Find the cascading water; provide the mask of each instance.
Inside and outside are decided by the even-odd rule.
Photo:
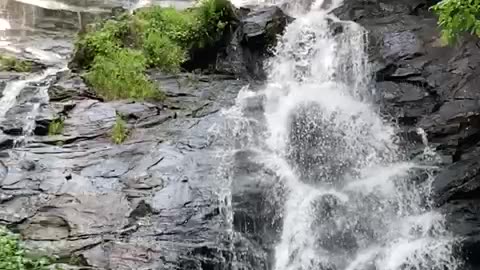
[[[369,101],[372,94],[365,44],[366,31],[356,23],[340,21],[329,12],[340,5],[339,1],[320,1],[307,4],[324,9],[310,11],[300,16],[287,28],[276,49],[276,54],[269,63],[269,78],[266,88],[260,93],[240,94],[247,97],[255,94],[264,96],[266,132],[263,144],[253,140],[236,146],[264,148],[262,161],[276,173],[286,191],[282,200],[283,226],[275,252],[274,270],[453,270],[459,268],[460,262],[455,259],[452,251],[455,240],[444,227],[444,217],[431,208],[429,199],[431,176],[420,179],[420,175],[430,175],[431,168],[405,161],[397,144],[394,127],[385,121]],[[232,109],[238,122],[244,125],[247,121],[238,121],[238,109]],[[237,107],[245,103],[240,100]],[[242,140],[249,137],[242,134]]]

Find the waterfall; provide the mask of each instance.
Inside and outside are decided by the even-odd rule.
[[[263,96],[265,134],[241,135],[242,139],[249,138],[249,143],[241,143],[236,147],[256,147],[262,151],[262,162],[275,173],[286,191],[281,198],[283,225],[275,251],[274,270],[459,270],[460,264],[453,255],[453,247],[457,240],[445,229],[444,216],[433,208],[430,201],[430,188],[433,168],[406,159],[399,147],[394,125],[382,118],[371,98],[374,91],[366,50],[366,30],[356,23],[338,20],[330,11],[341,4],[339,0],[320,1],[296,1],[290,5],[292,14],[299,11],[298,6],[309,7],[288,26],[276,49],[276,54],[268,63],[268,79],[266,87],[260,92],[241,91],[236,107],[234,120],[243,125],[247,122],[238,120],[238,108],[245,104],[241,97]],[[251,137],[262,136],[262,143]]]

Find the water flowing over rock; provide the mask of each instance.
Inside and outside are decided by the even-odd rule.
[[[0,50],[35,62],[32,73],[0,72],[0,223],[20,233],[29,249],[60,256],[62,261],[92,269],[281,270],[470,270],[479,269],[480,232],[478,136],[480,106],[476,82],[480,76],[480,42],[466,38],[456,47],[441,47],[436,20],[428,9],[432,1],[414,0],[237,1],[238,26],[224,41],[225,46],[215,53],[214,75],[189,74],[166,75],[153,70],[147,75],[166,92],[166,102],[100,101],[77,73],[67,68],[74,34],[88,22],[116,11],[153,4],[166,5],[172,1],[52,1],[11,0],[0,3]],[[112,144],[110,134],[118,112],[124,116],[131,132],[125,144]],[[49,124],[60,116],[65,119],[63,131],[56,135],[49,134]],[[190,1],[173,1],[180,8],[190,5]]]

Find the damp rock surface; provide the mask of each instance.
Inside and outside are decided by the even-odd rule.
[[[0,71],[0,89],[3,104],[11,106],[0,119],[0,222],[20,232],[28,247],[65,258],[77,258],[82,265],[96,269],[186,269],[190,270],[231,269],[234,255],[241,269],[272,269],[275,245],[278,241],[282,218],[269,198],[285,192],[275,184],[277,176],[262,165],[254,148],[234,154],[232,169],[235,181],[227,187],[219,152],[225,149],[218,132],[224,123],[222,111],[232,106],[239,91],[249,83],[255,89],[260,88],[265,75],[263,61],[271,55],[269,50],[288,23],[294,20],[277,7],[245,8],[239,11],[240,23],[223,51],[219,52],[214,75],[183,74],[167,75],[151,70],[148,75],[168,96],[163,103],[122,101],[102,102],[94,97],[80,75],[62,68],[71,52],[73,34],[86,22],[112,6],[99,6],[98,10],[79,9],[72,1],[64,1],[72,10],[46,8],[7,0],[5,8],[17,15],[8,33],[19,50],[19,57],[34,60],[40,68],[31,74],[8,71]],[[478,40],[465,39],[458,47],[441,47],[435,17],[429,13],[427,1],[416,0],[394,1],[362,1],[352,0],[334,11],[340,18],[356,21],[369,31],[369,53],[375,75],[376,98],[384,113],[398,122],[407,154],[414,155],[425,147],[416,131],[420,127],[426,132],[429,143],[442,157],[443,163],[433,183],[435,203],[447,217],[447,229],[464,239],[459,246],[470,270],[478,269],[480,244],[480,144],[480,78],[480,53]],[[117,113],[124,114],[129,132],[128,140],[120,145],[112,144],[111,135]],[[352,236],[348,234],[332,234],[331,239],[342,239],[341,243],[326,240],[318,244],[341,250],[352,248]],[[34,13],[42,17],[37,32],[22,35],[21,21]],[[247,113],[260,119],[263,114],[263,101],[256,97],[248,100]],[[312,145],[304,145],[296,158],[309,160],[308,166],[315,167],[321,160],[311,156],[307,150]],[[64,118],[63,129],[56,135],[49,134],[49,125],[60,116]],[[26,82],[11,103],[7,98],[13,82]],[[330,204],[337,203],[326,198],[318,202],[317,211],[328,214]],[[231,210],[227,206],[221,195],[227,188],[231,193]],[[264,131],[256,121],[249,125],[258,132]],[[308,167],[310,181],[317,181]],[[57,72],[41,73],[53,67]],[[335,172],[344,168],[331,168]]]

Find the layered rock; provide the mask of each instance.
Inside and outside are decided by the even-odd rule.
[[[407,153],[415,155],[417,147],[423,147],[421,139],[416,130],[420,127],[426,132],[430,147],[434,148],[441,159],[443,166],[433,183],[434,195],[437,205],[447,215],[447,228],[461,240],[459,247],[468,269],[477,269],[480,265],[478,258],[480,212],[475,205],[478,204],[478,163],[479,124],[480,101],[478,81],[480,77],[480,44],[478,39],[466,37],[456,46],[442,46],[436,19],[427,9],[434,1],[405,0],[401,1],[379,0],[381,1],[347,1],[344,6],[335,11],[341,18],[353,20],[364,26],[369,32],[370,41],[369,48],[370,58],[375,68],[378,100],[382,105],[382,110],[392,116],[399,124],[405,140],[417,145],[406,145]]]
[[[225,202],[224,193],[228,186],[219,149],[224,149],[221,138],[222,109],[231,106],[238,92],[247,82],[239,78],[261,79],[265,77],[263,63],[275,42],[274,35],[280,34],[290,19],[278,7],[238,9],[239,26],[216,57],[215,72],[229,75],[209,75],[180,74],[172,76],[151,72],[150,77],[162,87],[168,97],[165,103],[132,102],[120,101],[104,103],[97,100],[78,74],[67,71],[48,76],[38,82],[33,82],[19,94],[16,105],[1,119],[0,156],[0,221],[21,233],[30,247],[74,260],[79,264],[100,269],[230,269],[234,256],[239,269],[270,269],[274,244],[278,237],[281,219],[266,198],[279,191],[260,180],[276,176],[255,162],[255,152],[247,150],[234,154],[231,170],[236,180],[231,186],[232,202]],[[335,11],[341,18],[357,21],[369,31],[369,55],[375,71],[378,100],[382,105],[382,111],[397,120],[404,139],[410,142],[405,148],[405,153],[413,156],[424,147],[416,129],[425,129],[430,144],[442,158],[443,167],[434,180],[435,200],[447,216],[449,230],[464,239],[459,247],[470,269],[477,269],[480,265],[477,255],[480,241],[478,196],[480,164],[478,156],[480,102],[477,83],[480,77],[480,53],[478,41],[465,39],[456,47],[441,47],[435,17],[428,12],[429,1],[413,0],[394,1],[390,0],[369,1],[351,0]],[[132,134],[124,145],[111,144],[110,134],[117,112],[125,115]],[[65,128],[60,136],[47,136],[48,124],[59,115],[65,116]],[[19,78],[21,73],[0,73],[0,89]],[[261,114],[261,101],[252,100],[248,114]],[[32,109],[38,105],[31,134],[26,134]],[[39,99],[45,89],[48,94],[49,102]],[[62,54],[71,49],[68,43],[63,42]]]
[[[234,37],[225,41],[229,48],[236,46],[240,51],[254,54],[256,58],[240,56],[228,49],[219,53],[217,75],[182,74],[168,75],[151,70],[148,75],[167,95],[166,101],[153,103],[124,101],[102,102],[95,98],[94,91],[86,85],[80,75],[72,71],[56,69],[61,63],[48,64],[54,71],[31,81],[29,75],[4,73],[2,82],[9,92],[13,83],[26,78],[25,85],[15,97],[16,101],[0,121],[1,137],[0,148],[0,222],[21,234],[29,248],[36,251],[61,256],[59,261],[101,269],[231,269],[233,258],[244,269],[268,269],[271,245],[267,247],[256,241],[263,221],[257,210],[261,203],[256,196],[258,190],[252,190],[246,182],[235,183],[235,214],[225,201],[229,185],[225,178],[223,158],[222,109],[232,106],[238,91],[248,83],[242,78],[252,78],[261,68],[240,70],[224,68],[230,59],[239,59],[241,66],[260,66],[260,57],[264,57],[289,19],[280,9],[273,7],[257,11],[241,9],[240,25]],[[127,141],[120,145],[112,144],[111,133],[118,114],[124,115],[130,132]],[[252,172],[254,166],[240,157],[232,169],[239,175]],[[64,118],[64,127],[59,135],[48,134],[48,126],[60,116]],[[251,216],[258,216],[255,220],[251,223]],[[229,216],[234,215],[233,226]]]

